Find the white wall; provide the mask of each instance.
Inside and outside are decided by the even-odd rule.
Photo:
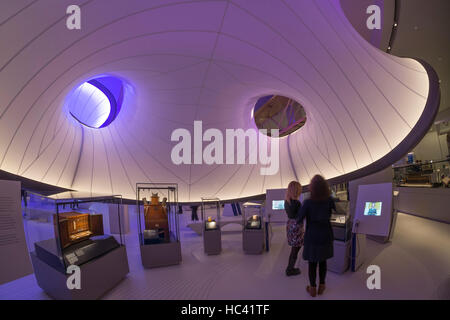
[[[428,133],[416,147],[413,151],[417,160],[440,160],[445,158],[449,154],[449,150],[447,144],[446,138],[446,134],[438,135],[437,131],[433,130],[434,131]]]

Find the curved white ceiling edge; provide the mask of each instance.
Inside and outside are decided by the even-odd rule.
[[[45,183],[79,191],[107,194],[120,194],[125,198],[135,199],[135,187],[138,182],[178,182],[180,201],[198,201],[203,197],[217,196],[222,199],[242,198],[264,193],[267,188],[283,188],[294,178],[307,185],[313,175],[319,173],[330,179],[362,176],[392,163],[413,147],[426,132],[438,108],[439,91],[435,72],[425,64],[412,59],[395,57],[378,50],[361,38],[346,19],[337,1],[284,0],[280,1],[139,1],[80,1],[83,22],[81,30],[70,31],[65,28],[65,9],[72,1],[58,1],[52,11],[39,1],[22,10],[19,3],[0,3],[0,13],[4,6],[18,6],[10,18],[0,17],[0,169]],[[170,140],[171,133],[177,128],[185,128],[192,132],[194,120],[203,120],[203,130],[214,128],[221,130],[254,128],[251,110],[258,98],[267,94],[282,94],[303,103],[308,117],[305,126],[288,137],[280,139],[280,169],[276,175],[266,176],[260,174],[260,165],[174,165],[170,156],[175,143]],[[114,122],[105,129],[89,129],[67,116],[65,98],[69,92],[91,77],[108,74],[124,79],[127,88],[122,109]]]

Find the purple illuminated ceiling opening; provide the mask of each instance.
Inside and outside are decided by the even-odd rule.
[[[105,76],[92,79],[84,83],[74,90],[68,100],[68,104],[69,112],[73,118],[85,126],[96,129],[105,127],[112,123],[116,118],[122,105],[123,97],[123,84],[121,80],[114,77]]]

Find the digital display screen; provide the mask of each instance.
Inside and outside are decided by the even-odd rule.
[[[273,200],[272,203],[272,210],[284,210],[284,200]]]
[[[365,204],[364,215],[367,216],[380,216],[381,214],[382,202],[366,202]]]

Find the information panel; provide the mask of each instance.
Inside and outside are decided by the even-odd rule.
[[[33,272],[27,248],[21,211],[21,184],[17,181],[8,181],[0,180],[0,257],[2,257],[0,265],[0,284],[12,281],[32,273]]]
[[[287,217],[286,213],[284,209],[284,202],[286,191],[286,189],[266,189],[266,195],[265,214],[270,217],[270,221],[274,223],[279,222],[283,222],[283,223],[287,221]]]
[[[358,191],[353,230],[354,233],[380,236],[387,236],[389,233],[392,215],[392,204],[393,192],[392,183],[380,183],[382,184],[360,185]]]

